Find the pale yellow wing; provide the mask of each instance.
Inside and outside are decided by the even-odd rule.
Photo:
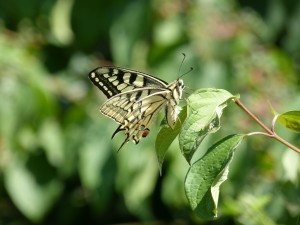
[[[141,137],[145,137],[149,134],[152,123],[158,112],[164,107],[166,108],[166,117],[169,125],[173,128],[178,115],[176,108],[181,97],[184,86],[182,80],[177,80],[170,84],[168,84],[164,81],[145,73],[123,68],[106,66],[97,68],[89,73],[89,77],[93,84],[99,88],[109,99],[100,107],[100,111],[105,115],[115,120],[120,125],[114,133],[112,137],[120,131],[124,131],[127,136],[119,149],[132,138],[136,144],[140,141]]]

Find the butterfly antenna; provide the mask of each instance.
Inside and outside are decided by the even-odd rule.
[[[181,70],[183,65],[183,61],[184,62],[186,58],[186,54],[184,53],[182,53],[183,57],[183,58],[180,65],[178,72],[178,79],[176,80],[178,80],[185,75],[189,73],[193,70],[193,67],[189,67],[191,68],[186,72],[183,74],[179,76]]]
[[[178,72],[178,79],[181,77],[179,75],[184,61],[186,57],[186,55],[187,54],[183,53],[182,52],[183,58],[180,65]]]
[[[191,68],[186,72],[180,76],[179,76],[178,80],[179,79],[189,73],[195,69],[193,67],[189,67]]]

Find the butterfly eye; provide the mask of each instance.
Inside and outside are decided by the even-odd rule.
[[[178,85],[179,87],[184,88],[184,84],[182,80],[180,80],[182,79],[178,80]]]

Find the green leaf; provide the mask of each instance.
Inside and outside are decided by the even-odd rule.
[[[185,187],[186,195],[189,201],[190,206],[194,210],[196,214],[205,219],[211,219],[217,216],[217,208],[219,192],[219,187],[227,178],[229,164],[233,156],[234,150],[240,143],[245,135],[236,134],[238,135],[231,135],[224,138],[209,148],[206,154],[200,159],[195,162],[190,168],[187,174],[185,181]]]
[[[182,124],[186,118],[187,114],[187,109],[186,105],[181,111],[180,110],[179,117],[173,130],[170,126],[166,123],[163,124],[160,129],[156,138],[155,147],[159,165],[160,173],[162,167],[163,161],[166,153],[169,147],[177,136],[181,129]]]
[[[4,183],[9,195],[16,206],[26,217],[35,222],[41,221],[45,216],[59,197],[63,190],[63,183],[55,177],[55,170],[47,161],[45,155],[41,154],[31,156],[25,162],[21,157],[11,154],[10,157],[10,164],[4,169]]]
[[[285,151],[282,156],[281,159],[282,166],[283,170],[283,175],[280,179],[289,181],[296,185],[299,183],[300,179],[299,174],[300,170],[300,166],[299,153],[297,153],[293,151]]]
[[[45,121],[40,125],[40,129],[38,141],[39,141],[41,146],[44,148],[48,158],[48,160],[53,166],[58,167],[64,163],[65,161],[64,148],[64,144],[63,133],[57,121],[50,119]]]
[[[220,118],[222,114],[223,110],[231,100],[237,98],[230,93],[225,90],[219,89],[199,89],[188,98],[188,116],[183,125],[181,132],[179,136],[179,142],[182,153],[186,159],[189,163],[194,153],[197,149],[207,134],[216,132],[220,127]]]
[[[85,129],[86,135],[83,139],[85,140],[79,152],[78,165],[78,171],[81,182],[84,188],[89,194],[89,200],[97,212],[100,212],[107,208],[107,203],[108,205],[110,200],[111,200],[114,188],[116,176],[116,163],[113,152],[111,148],[111,142],[106,141],[106,137],[103,133],[107,130],[105,125],[100,126],[94,125],[90,127],[93,129]]]
[[[289,111],[279,115],[277,118],[277,122],[282,125],[291,130],[295,132],[300,132],[300,111],[296,110],[292,111]]]

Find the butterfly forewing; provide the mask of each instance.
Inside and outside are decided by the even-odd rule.
[[[162,80],[155,78],[148,74],[132,70],[122,68],[114,67],[100,67],[89,73],[89,77],[92,82],[109,98],[117,94],[122,93],[126,91],[133,90],[138,88],[147,87],[167,87],[168,84]]]
[[[177,116],[176,107],[182,94],[183,83],[180,79],[170,84],[168,84],[164,81],[145,73],[117,67],[99,67],[89,73],[89,77],[93,84],[99,88],[109,99],[100,107],[100,111],[105,115],[115,120],[120,125],[113,135],[113,136],[120,131],[124,131],[127,136],[119,149],[132,138],[136,144],[139,142],[142,137],[146,137],[149,133],[151,124],[159,111],[164,107],[166,107],[166,116],[169,124],[173,129]]]

